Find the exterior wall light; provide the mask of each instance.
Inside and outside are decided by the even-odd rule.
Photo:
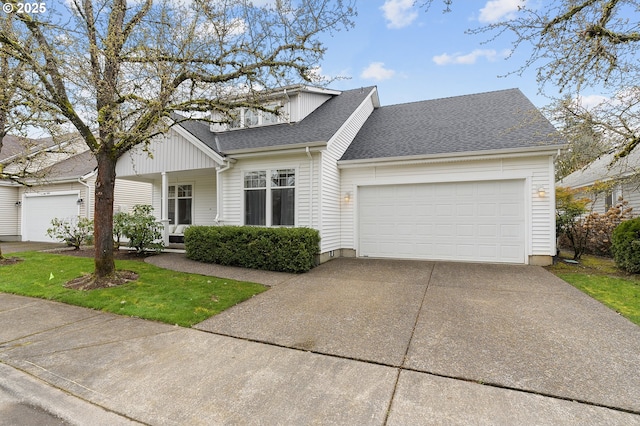
[[[21,207],[22,203],[21,201],[16,201],[15,204],[16,207]]]
[[[546,194],[545,189],[543,187],[539,187],[538,190],[538,194],[540,198],[544,198]]]
[[[351,192],[346,192],[344,196],[344,200],[347,204],[348,203],[351,201],[352,197],[352,196]]]
[[[78,206],[79,205],[82,204],[84,200],[81,198],[80,197],[77,201]]]

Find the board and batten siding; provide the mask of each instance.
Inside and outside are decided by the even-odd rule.
[[[244,173],[252,171],[282,169],[292,168],[296,170],[295,204],[295,226],[300,227],[307,227],[319,229],[318,203],[319,185],[319,153],[312,153],[312,161],[304,151],[300,149],[300,154],[272,156],[248,159],[239,159],[232,168],[222,173],[223,189],[223,211],[221,217],[223,225],[244,225]]]
[[[348,202],[342,201],[341,230],[342,237],[340,244],[342,248],[357,249],[357,190],[359,186],[397,184],[455,182],[512,179],[525,179],[525,203],[527,227],[527,255],[555,255],[555,216],[553,161],[551,154],[538,156],[459,161],[445,160],[439,162],[416,164],[407,163],[403,164],[345,168],[341,170],[342,182],[341,189],[343,193],[350,192],[353,198]],[[546,193],[544,197],[537,195],[540,187],[544,188]]]
[[[322,181],[320,198],[321,236],[321,253],[342,248],[341,227],[341,209],[345,203],[343,194],[346,192],[341,190],[341,173],[338,167],[337,162],[342,156],[374,109],[373,98],[376,92],[375,88],[327,144],[326,150],[322,152],[321,177]]]
[[[159,136],[151,142],[149,147],[152,157],[139,146],[134,148],[123,155],[117,162],[116,175],[120,177],[126,177],[177,171],[211,168],[216,168],[216,162],[184,137],[174,130],[170,130],[165,136]]]
[[[21,207],[15,205],[15,203],[21,200],[18,187],[10,186],[0,186],[0,240],[14,240],[20,235],[19,228],[20,215]]]
[[[192,204],[194,225],[215,225],[215,219],[217,214],[216,181],[215,170],[206,170],[197,172],[168,174],[168,185],[188,184],[193,186],[193,199]],[[153,181],[152,187],[151,204],[153,208],[153,213],[157,220],[161,220],[161,210],[162,182],[160,178]]]

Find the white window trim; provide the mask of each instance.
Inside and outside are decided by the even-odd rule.
[[[261,167],[243,169],[241,177],[241,223],[246,226],[261,226],[259,225],[246,225],[245,198],[245,191],[262,189],[264,188],[245,188],[245,177],[247,173],[256,172],[266,172],[266,202],[265,223],[264,227],[271,227],[275,228],[280,227],[290,228],[294,227],[298,227],[298,216],[299,210],[298,206],[299,184],[299,171],[297,167],[289,166],[282,166],[278,167],[260,168]],[[294,188],[294,224],[290,226],[288,225],[272,225],[272,188],[281,189],[290,188]],[[295,185],[292,187],[272,187],[271,182],[271,172],[279,170],[284,170],[289,169],[294,170],[295,176]]]
[[[281,116],[276,116],[275,122],[271,122],[265,123],[264,118],[266,114],[273,114],[268,112],[253,108],[246,107],[242,107],[238,109],[238,115],[237,120],[239,124],[238,126],[234,126],[232,122],[227,125],[228,130],[236,130],[248,128],[252,128],[272,125],[277,124],[283,122]],[[256,114],[258,120],[257,124],[251,125],[246,125],[245,117],[246,111],[250,111]],[[266,104],[265,108],[270,109],[275,109],[282,108],[281,103],[277,102]]]
[[[195,224],[195,207],[196,203],[195,190],[195,184],[192,182],[176,182],[172,183],[168,183],[168,187],[176,187],[175,192],[175,197],[172,198],[168,196],[168,204],[173,200],[177,219],[178,204],[177,200],[179,199],[177,195],[177,187],[184,185],[190,185],[191,187],[191,219],[191,225]],[[180,225],[177,223],[173,223],[169,222],[169,225]],[[185,196],[181,198],[186,198]],[[168,212],[167,217],[168,219]]]

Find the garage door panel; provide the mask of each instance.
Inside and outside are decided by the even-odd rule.
[[[46,232],[51,226],[52,219],[56,218],[63,219],[77,217],[79,212],[77,202],[78,194],[54,194],[25,197],[23,208],[22,237],[25,241],[52,242],[57,240],[48,237]]]
[[[467,182],[397,185],[359,188],[359,244],[358,251],[360,256],[431,259],[524,263],[525,257],[524,180],[507,181]],[[385,215],[377,214],[379,207],[377,197],[386,197],[381,203],[385,208]],[[394,207],[387,211],[390,200]]]

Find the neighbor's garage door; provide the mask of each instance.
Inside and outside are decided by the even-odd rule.
[[[525,263],[525,230],[524,181],[519,180],[375,186],[360,187],[358,195],[359,237],[359,256],[444,260],[492,262]]]
[[[56,241],[47,236],[46,232],[51,226],[51,220],[54,218],[62,218],[77,217],[78,213],[78,194],[50,194],[48,195],[26,196],[23,206],[22,240],[27,241]]]

